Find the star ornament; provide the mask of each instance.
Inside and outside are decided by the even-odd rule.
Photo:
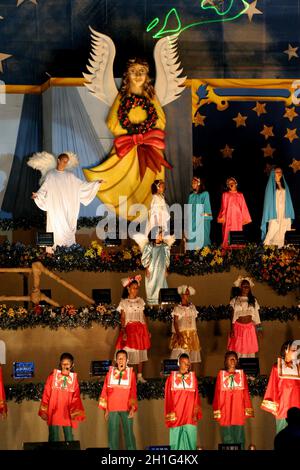
[[[292,122],[294,118],[298,116],[298,115],[295,111],[295,107],[287,108],[289,107],[285,108],[285,113],[283,117],[289,118],[290,122]]]
[[[246,126],[246,122],[245,122],[247,118],[247,116],[244,116],[239,113],[238,114],[235,118],[232,119],[236,122],[236,126],[237,128],[241,126]]]
[[[273,126],[268,126],[264,125],[264,127],[262,131],[259,133],[262,134],[265,138],[266,140],[270,137],[274,136],[273,130]]]
[[[17,0],[17,5],[15,6],[19,7],[22,3],[23,4],[25,0]],[[30,2],[36,5],[37,5],[37,0],[29,0]]]
[[[292,164],[291,164],[288,166],[292,168],[294,173],[297,173],[295,172],[300,171],[300,160],[293,159]]]
[[[206,116],[202,115],[198,112],[195,117],[194,120],[195,127],[199,126],[197,125],[205,126],[204,120],[206,119]]]
[[[260,116],[262,114],[268,113],[267,112],[265,108],[266,107],[266,103],[262,103],[256,102],[256,106],[253,108],[251,109],[257,113],[257,116]]]
[[[287,132],[284,137],[286,137],[290,142],[291,144],[295,139],[299,138],[297,134],[297,128],[291,129],[287,128]]]
[[[234,150],[234,148],[231,148],[226,144],[224,148],[222,149],[220,149],[221,154],[222,152],[223,158],[232,158],[232,154]]]
[[[2,62],[12,56],[9,54],[0,53],[0,73],[3,73],[3,66]]]
[[[257,0],[253,1],[255,2],[250,3],[248,9],[242,14],[247,14],[248,16],[249,21],[252,22],[252,19],[254,15],[259,14],[263,14],[263,12],[256,8]]]
[[[292,47],[290,43],[288,46],[288,49],[283,52],[288,55],[288,59],[289,61],[294,57],[299,57],[297,53],[298,47]]]
[[[274,153],[276,149],[271,147],[269,143],[267,146],[261,149],[263,151],[264,155],[264,157],[271,157],[271,158],[273,157],[273,153]]]

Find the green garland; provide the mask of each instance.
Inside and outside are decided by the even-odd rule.
[[[44,383],[20,383],[16,384],[10,384],[5,386],[6,398],[7,401],[13,401],[17,403],[21,403],[25,400],[30,401],[39,401],[41,400],[44,387]],[[161,378],[156,378],[152,379],[148,379],[145,384],[138,383],[137,387],[138,393],[138,400],[156,400],[164,398],[164,391],[165,379]],[[89,381],[80,381],[80,388],[83,397],[95,400],[98,400],[103,385],[103,381],[97,380],[93,380]],[[207,398],[210,403],[212,402],[216,378],[208,376],[198,378],[198,389],[200,394],[203,398]],[[268,376],[262,375],[255,378],[254,380],[248,379],[249,389],[251,396],[259,396],[263,398],[268,381]]]
[[[300,248],[290,246],[279,249],[274,247],[266,247],[254,245],[249,245],[241,250],[224,250],[214,247],[205,247],[198,251],[171,255],[170,272],[186,276],[205,275],[211,273],[218,273],[229,271],[231,267],[243,268],[255,279],[260,282],[265,282],[273,288],[279,295],[284,295],[299,288],[300,282]],[[76,270],[95,272],[111,271],[116,272],[130,272],[143,269],[139,250],[136,245],[116,251],[111,250],[94,240],[88,248],[76,244],[70,247],[57,247],[54,256],[49,256],[43,248],[18,243],[10,245],[7,241],[0,245],[0,267],[29,267],[35,261],[40,261],[50,269],[65,272]]]
[[[121,99],[117,114],[118,116],[118,120],[122,128],[126,130],[129,135],[136,134],[143,134],[147,132],[151,129],[155,127],[158,117],[155,107],[147,97],[132,94],[130,95],[126,95]],[[138,107],[142,108],[146,112],[147,116],[145,120],[137,124],[132,123],[129,118],[129,113],[132,109]]]
[[[110,327],[114,329],[120,325],[120,315],[115,305],[105,305],[89,306],[76,308],[72,305],[68,305],[61,307],[42,306],[38,305],[29,310],[20,306],[12,307],[5,304],[0,304],[0,329],[5,330],[13,330],[40,327],[46,327],[52,329],[57,329],[61,327],[71,329],[80,327],[83,328],[91,328],[94,323],[101,325],[106,329]],[[300,319],[300,307],[260,307],[260,316],[262,321],[271,321],[278,320],[282,322]],[[200,306],[196,307],[199,313],[198,318],[199,321],[217,321],[231,318],[231,314],[229,305],[210,306]],[[171,314],[173,307],[169,306],[159,307],[154,307],[146,306],[145,310],[145,314],[151,321],[159,321],[171,323],[172,319]]]

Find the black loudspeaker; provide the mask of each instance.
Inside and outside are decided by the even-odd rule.
[[[81,450],[80,447],[80,441],[72,441],[68,442],[24,442],[23,445],[23,450],[26,451],[55,451],[60,450],[64,451],[69,450],[75,451],[73,450]]]
[[[240,358],[239,361],[239,367],[245,371],[246,375],[258,376],[260,372],[259,363],[259,359],[257,358]]]
[[[181,300],[181,298],[177,291],[177,288],[161,288],[159,294],[159,303],[163,304],[174,303],[179,303]]]
[[[178,363],[178,359],[164,359],[162,363],[162,375],[166,376],[171,374],[172,371],[177,371],[179,368]]]
[[[229,236],[229,245],[244,245],[248,243],[248,241],[243,231],[230,231]]]
[[[231,444],[219,444],[218,446],[218,450],[224,451],[228,451],[232,450],[234,451],[241,450],[241,445],[240,443],[234,444],[235,443]]]
[[[53,246],[54,242],[54,237],[53,232],[38,232],[36,235],[36,243],[37,245],[42,247]]]
[[[92,297],[96,304],[111,304],[111,289],[92,289]]]
[[[93,376],[102,376],[106,375],[108,371],[110,366],[112,365],[112,361],[110,360],[94,360],[96,361],[92,361],[90,367],[90,375]]]
[[[285,234],[285,239],[284,241],[285,245],[300,245],[300,232],[293,230],[289,231],[288,230]]]

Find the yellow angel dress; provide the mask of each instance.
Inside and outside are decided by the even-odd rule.
[[[130,220],[134,219],[138,214],[133,213],[129,214],[130,207],[134,204],[143,204],[149,209],[151,201],[151,184],[157,179],[164,179],[164,168],[173,168],[164,158],[163,151],[165,147],[165,128],[166,122],[165,115],[157,99],[150,99],[137,95],[131,94],[123,97],[118,94],[111,108],[107,121],[107,126],[115,137],[113,148],[107,160],[92,169],[85,169],[84,173],[87,180],[92,181],[100,179],[104,180],[97,195],[104,204],[112,205],[117,214]],[[118,199],[123,196],[122,202]]]

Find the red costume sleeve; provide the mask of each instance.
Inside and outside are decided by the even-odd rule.
[[[239,194],[241,194],[241,198],[242,220],[243,224],[246,223],[250,223],[252,220],[247,206],[246,203],[245,199],[242,193]]]
[[[5,392],[3,381],[2,370],[1,365],[0,367],[0,414],[2,417],[6,417],[7,413],[7,408]]]
[[[194,374],[195,378],[195,388],[194,407],[194,415],[195,421],[200,420],[202,417],[201,401],[200,396],[198,390],[198,384],[196,376],[196,374]]]
[[[279,405],[279,400],[278,389],[279,379],[278,374],[277,365],[274,365],[271,371],[268,384],[261,407],[263,409],[271,413],[276,416],[278,411]]]
[[[101,393],[99,397],[98,407],[101,409],[106,410],[107,408],[107,404],[108,394],[107,389],[108,377],[110,372],[109,371],[106,375],[105,379]]]
[[[172,373],[167,379],[165,385],[165,422],[167,427],[170,427],[176,421],[177,417],[175,412],[175,408],[173,400],[173,394],[171,389]]]
[[[245,373],[243,373],[244,394],[244,403],[245,415],[247,418],[252,417],[254,417],[254,411],[252,405],[251,398],[249,393],[248,384],[247,378]]]
[[[80,395],[80,389],[79,384],[77,378],[76,380],[75,389],[73,393],[72,392],[72,397],[70,401],[70,409],[69,409],[72,422],[73,421],[84,421],[85,419],[85,413],[84,409]]]
[[[129,409],[133,408],[135,412],[136,412],[138,408],[137,399],[137,385],[135,372],[132,369],[132,375],[130,392],[129,399]]]
[[[222,195],[221,206],[219,214],[217,220],[219,223],[219,219],[224,219],[224,221],[226,217],[227,205],[228,203],[227,192],[224,192]]]
[[[221,378],[221,372],[219,371],[217,378],[216,384],[215,385],[215,389],[213,403],[213,416],[216,421],[218,421],[221,419],[221,415],[220,396],[220,392],[221,386],[220,388]]]
[[[42,399],[39,410],[38,415],[43,419],[47,420],[48,418],[48,409],[52,386],[53,377],[53,373],[52,373],[48,376],[44,389]]]

